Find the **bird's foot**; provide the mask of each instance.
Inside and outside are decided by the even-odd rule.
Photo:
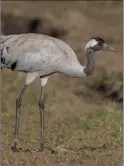
[[[39,148],[37,151],[40,152],[44,152],[44,149]]]
[[[43,152],[45,151],[40,148],[33,151],[34,152]]]
[[[44,144],[41,144],[39,149],[38,150],[39,152],[43,152],[44,150]]]
[[[17,147],[17,141],[13,143],[15,144],[11,146],[11,150],[14,152],[17,152],[22,151],[22,147]]]

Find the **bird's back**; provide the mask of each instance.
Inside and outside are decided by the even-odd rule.
[[[1,41],[1,60],[3,67],[11,68],[12,70],[23,71],[28,72],[41,71],[44,73],[55,72],[61,68],[66,67],[74,65],[79,64],[79,63],[75,54],[71,47],[70,47],[64,42],[58,39],[49,36],[38,34],[34,34],[28,33],[30,34],[13,35],[5,37],[4,36],[4,40]]]

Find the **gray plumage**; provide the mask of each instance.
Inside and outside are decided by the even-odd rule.
[[[73,49],[64,42],[58,39],[49,36],[38,34],[23,34],[19,35],[12,35],[6,36],[2,35],[0,40],[1,42],[0,54],[1,58],[1,68],[8,68],[14,71],[24,72],[27,73],[26,80],[25,84],[19,96],[16,101],[16,113],[15,136],[15,140],[11,150],[18,151],[17,145],[18,141],[18,132],[19,122],[20,108],[22,103],[22,99],[27,88],[38,76],[41,80],[41,90],[39,103],[40,117],[41,126],[40,129],[41,136],[40,141],[40,151],[43,151],[44,147],[44,86],[46,85],[49,75],[56,73],[62,73],[71,77],[82,77],[87,76],[93,72],[95,65],[95,51],[104,50],[104,49],[109,50],[115,51],[114,49],[106,44],[104,40],[99,37],[94,37],[88,40],[85,47],[85,55],[87,58],[87,62],[86,66],[82,66],[79,62]]]
[[[2,42],[1,45],[1,49],[3,49],[3,53],[2,58],[3,56],[4,61],[0,61],[2,62],[1,67],[12,68],[12,70],[28,72],[38,72],[39,76],[48,75],[52,73],[57,72],[58,72],[66,74],[66,75],[78,77],[78,72],[82,72],[82,76],[84,75],[83,71],[83,67],[80,64],[73,50],[64,42],[58,39],[44,35],[32,34],[23,34],[21,35],[11,35],[10,37],[6,37]]]

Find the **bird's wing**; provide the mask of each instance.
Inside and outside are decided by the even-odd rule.
[[[43,35],[29,34],[24,34],[22,35],[15,35],[11,36],[6,40],[2,44],[3,52],[4,54],[2,55],[4,59],[6,67],[8,67],[14,70],[23,71],[27,71],[25,72],[32,71],[36,71],[41,70],[48,71],[48,70],[52,72],[64,67],[72,67],[72,65],[79,65],[77,58],[73,50],[64,42],[58,39]]]

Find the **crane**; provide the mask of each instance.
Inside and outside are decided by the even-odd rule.
[[[11,147],[13,151],[18,151],[17,144],[18,146],[18,135],[19,121],[20,109],[22,104],[22,100],[27,88],[35,79],[39,77],[41,81],[41,86],[39,103],[40,117],[40,151],[44,151],[44,93],[44,89],[50,75],[56,73],[60,73],[66,75],[70,77],[84,77],[89,75],[93,72],[95,65],[95,52],[102,50],[110,50],[116,52],[116,50],[110,46],[100,37],[92,37],[88,39],[85,46],[84,53],[87,58],[87,64],[83,67],[78,60],[76,55],[72,48],[62,40],[42,34],[27,33],[25,34],[1,35],[1,46],[0,50],[1,60],[1,69],[7,68],[13,71],[24,72],[26,73],[26,77],[24,86],[19,96],[16,101],[16,117],[14,137],[15,137],[13,146]]]

